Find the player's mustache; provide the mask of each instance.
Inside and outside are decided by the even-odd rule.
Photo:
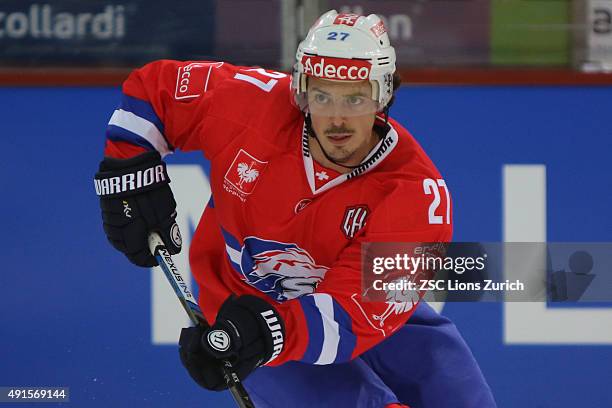
[[[354,130],[346,127],[344,126],[340,126],[342,127],[332,127],[325,130],[325,134],[328,135],[339,134],[354,133]]]

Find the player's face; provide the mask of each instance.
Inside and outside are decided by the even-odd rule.
[[[334,161],[340,164],[350,166],[358,165],[376,144],[378,140],[373,131],[374,120],[377,109],[376,104],[371,98],[371,85],[368,81],[348,82],[332,81],[315,78],[309,78],[308,85],[308,108],[311,114],[312,126],[323,149]]]

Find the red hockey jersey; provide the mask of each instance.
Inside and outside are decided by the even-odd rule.
[[[364,302],[361,297],[361,244],[367,242],[449,242],[452,236],[450,199],[443,178],[413,137],[395,121],[376,121],[386,134],[360,166],[345,174],[339,174],[314,162],[310,154],[303,114],[291,104],[290,79],[286,74],[217,62],[183,62],[163,60],[152,63],[132,73],[123,85],[123,100],[111,117],[107,131],[106,155],[127,158],[147,149],[157,149],[163,156],[177,149],[185,151],[201,150],[211,164],[210,178],[212,197],[196,230],[190,249],[191,270],[199,286],[199,302],[208,320],[213,321],[221,304],[230,294],[259,296],[273,303],[285,320],[286,336],[283,352],[270,365],[276,365],[291,360],[320,364],[343,362],[356,357],[382,340],[404,324],[414,309],[412,304],[400,307],[392,302]]]

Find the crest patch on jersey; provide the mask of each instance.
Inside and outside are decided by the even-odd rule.
[[[243,275],[248,283],[277,301],[281,302],[308,294],[314,293],[317,286],[323,279],[328,267],[317,264],[309,253],[295,244],[262,239],[255,237],[247,237],[241,250],[240,265]]]
[[[352,206],[347,208],[344,215],[341,226],[341,230],[347,239],[351,239],[364,227],[366,223],[366,219],[370,211],[367,205],[358,205],[356,206]]]
[[[245,201],[247,195],[252,193],[268,162],[259,160],[254,157],[244,150],[240,149],[226,173],[224,177],[224,186],[225,190],[239,197],[241,201]]]

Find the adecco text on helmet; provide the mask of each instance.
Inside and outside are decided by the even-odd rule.
[[[341,59],[328,57],[310,56],[304,55],[301,62],[303,66],[304,74],[320,78],[342,80],[368,80],[370,73],[370,63],[365,61]],[[347,62],[351,65],[347,66]]]

